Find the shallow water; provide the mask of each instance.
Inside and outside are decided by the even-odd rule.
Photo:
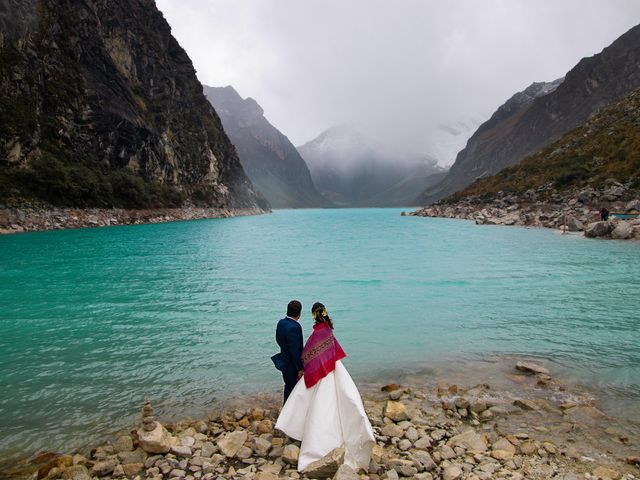
[[[0,456],[25,455],[39,449],[68,449],[135,422],[144,395],[152,398],[161,415],[195,415],[232,396],[280,388],[280,380],[268,357],[276,352],[273,330],[289,299],[299,298],[306,309],[302,320],[306,335],[312,329],[308,309],[315,300],[324,301],[336,324],[336,334],[349,355],[345,363],[357,381],[367,382],[430,364],[450,372],[461,362],[479,361],[494,355],[534,356],[548,360],[554,373],[594,388],[614,410],[640,411],[640,345],[639,338],[640,246],[636,243],[592,240],[536,229],[478,226],[466,221],[402,217],[397,209],[279,210],[271,215],[162,224],[22,234],[0,238]]]

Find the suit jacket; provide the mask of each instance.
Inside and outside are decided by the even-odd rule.
[[[276,340],[282,351],[272,358],[277,369],[282,371],[285,374],[292,375],[303,369],[302,357],[303,342],[302,328],[298,321],[288,318],[283,318],[278,322],[276,330]]]

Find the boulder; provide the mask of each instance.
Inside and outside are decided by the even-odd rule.
[[[272,444],[271,442],[263,438],[260,438],[260,437],[255,439],[254,444],[254,450],[258,456],[266,456],[271,448]]]
[[[339,467],[344,463],[344,456],[345,452],[343,448],[336,448],[322,458],[312,463],[304,470],[303,474],[310,478],[323,478],[332,477],[337,472]]]
[[[410,419],[406,409],[405,405],[401,402],[389,400],[386,404],[384,410],[384,416],[385,416],[395,422],[399,422]]]
[[[600,466],[595,469],[592,473],[592,476],[597,480],[615,480],[619,479],[621,475],[618,471]]]
[[[457,480],[462,478],[463,473],[461,469],[457,466],[456,465],[452,465],[450,466],[445,468],[442,476],[443,480]]]
[[[71,467],[67,467],[64,471],[62,477],[65,480],[91,480],[91,475],[90,477],[89,472],[85,466],[81,465],[76,465]]]
[[[139,439],[139,443],[143,450],[149,453],[168,453],[173,445],[173,438],[163,425],[157,422],[155,427],[152,431],[147,431],[142,428],[138,429],[137,433]]]
[[[469,409],[470,407],[471,412],[480,413],[481,413],[486,410],[487,410],[487,402],[481,399],[477,399],[472,402],[471,403]]]
[[[226,434],[222,438],[217,441],[218,448],[220,449],[221,453],[227,457],[234,457],[247,440],[248,436],[247,431],[235,431]]]
[[[597,221],[589,224],[585,231],[585,236],[590,238],[594,238],[607,237],[612,232],[615,227],[614,223],[610,221]]]
[[[568,231],[573,232],[582,231],[584,230],[584,226],[582,222],[575,217],[573,216],[567,216],[566,220],[566,224]]]
[[[334,476],[333,475],[333,480],[359,480],[359,476],[353,469],[353,468],[346,464],[342,464],[338,469]]]
[[[451,438],[447,443],[447,445],[453,448],[460,446],[472,452],[481,453],[486,451],[488,447],[488,443],[485,436],[479,434],[473,430],[468,430]]]
[[[636,199],[627,203],[625,207],[625,212],[631,213],[634,212],[640,212],[640,199]]]
[[[176,445],[171,447],[170,452],[177,456],[182,457],[190,457],[192,454],[191,448],[187,446],[180,445]]]
[[[392,437],[402,437],[404,433],[404,432],[401,427],[394,423],[391,423],[386,425],[382,428],[381,432],[383,436]]]
[[[615,227],[611,233],[611,237],[614,239],[627,239],[632,237],[634,233],[633,227],[630,223],[625,221],[620,221]]]
[[[124,435],[119,437],[118,437],[114,445],[114,450],[116,453],[125,452],[129,452],[133,450],[133,443],[132,438],[128,435]]]
[[[256,474],[255,479],[256,480],[278,480],[279,476],[276,474],[268,472],[260,472]]]
[[[431,471],[436,468],[436,464],[431,456],[428,452],[424,451],[415,451],[408,457],[415,464],[419,471]]]
[[[519,361],[516,365],[516,369],[524,372],[530,374],[542,374],[549,375],[549,370],[539,364],[532,362]]]
[[[126,464],[122,465],[124,473],[127,477],[131,478],[137,475],[143,470],[144,466],[142,463],[129,463],[131,464]]]
[[[111,458],[109,459],[97,462],[92,466],[90,472],[92,476],[96,476],[100,477],[105,476],[113,472],[118,464],[115,458]]]
[[[290,444],[285,446],[283,451],[282,458],[285,463],[292,465],[296,465],[298,461],[300,450],[296,445]]]

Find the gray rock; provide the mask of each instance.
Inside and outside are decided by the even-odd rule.
[[[123,435],[118,437],[114,445],[114,450],[116,453],[125,452],[129,452],[133,450],[133,442],[132,438],[128,435]]]
[[[173,469],[169,474],[169,478],[174,478],[181,479],[186,477],[186,471],[185,471],[181,469]]]
[[[402,439],[398,444],[398,449],[402,451],[406,451],[410,449],[412,446],[412,444],[410,440],[406,439]]]
[[[204,457],[211,457],[216,451],[217,450],[215,446],[212,442],[206,441],[208,442],[203,442],[201,449],[201,455]]]
[[[397,472],[393,469],[391,469],[384,474],[382,478],[384,480],[399,480],[399,477]]]
[[[141,428],[137,431],[139,442],[142,449],[149,453],[168,453],[173,443],[173,439],[169,432],[157,421],[155,428],[151,431],[147,431]]]
[[[258,456],[266,456],[268,453],[272,445],[271,442],[263,438],[260,438],[260,437],[255,439],[254,444],[254,450]]]
[[[90,472],[92,476],[105,476],[113,472],[118,464],[115,458],[110,458],[105,460],[97,462],[93,465]]]
[[[481,399],[476,399],[471,403],[469,407],[471,411],[476,413],[480,413],[486,410],[487,406],[486,401],[485,401]]]
[[[414,451],[409,457],[410,460],[413,461],[419,471],[431,471],[436,468],[436,464],[431,456],[428,452],[424,451]]]
[[[217,443],[218,447],[223,455],[227,457],[234,457],[238,451],[244,444],[247,440],[248,436],[246,431],[235,431],[225,434]]]
[[[625,207],[625,212],[640,212],[640,199],[636,199],[627,203]]]
[[[533,362],[529,362],[519,361],[516,365],[516,369],[530,374],[542,374],[549,375],[549,370],[539,364]]]
[[[457,456],[453,449],[449,446],[448,445],[444,445],[440,450],[440,457],[444,460],[448,460],[456,457]]]
[[[69,467],[65,468],[62,479],[67,480],[91,480],[91,475],[90,477],[89,472],[84,465],[76,465]]]
[[[135,450],[130,452],[129,451],[125,452],[120,452],[117,456],[121,464],[145,463],[147,458],[147,454],[140,447]]]
[[[191,448],[187,446],[179,445],[174,445],[176,446],[172,446],[170,450],[174,455],[182,457],[190,457],[192,454]]]
[[[473,430],[470,429],[451,438],[447,443],[447,445],[453,448],[457,446],[461,446],[470,451],[481,453],[486,451],[488,447],[486,438]]]
[[[402,436],[404,432],[401,427],[394,423],[391,423],[384,426],[381,431],[382,435],[389,437],[400,437]]]
[[[395,422],[399,422],[410,419],[407,412],[405,405],[400,402],[388,400],[386,404],[384,410],[384,415],[390,419]]]
[[[359,480],[360,477],[357,474],[353,469],[353,468],[346,464],[342,464],[338,469],[334,476],[333,475],[333,480]]]
[[[566,223],[568,231],[573,232],[582,231],[584,230],[584,226],[582,222],[575,217],[570,215],[566,219]]]
[[[612,232],[615,227],[614,223],[610,221],[600,221],[596,222],[590,223],[587,227],[585,231],[585,236],[591,238],[606,237]]]
[[[310,478],[323,478],[332,477],[337,471],[340,465],[344,464],[344,456],[345,452],[343,448],[339,448],[333,450],[328,454],[322,458],[310,464],[302,473]]]
[[[429,437],[425,436],[418,439],[414,444],[415,449],[420,449],[425,450],[431,447],[431,440]]]
[[[611,233],[611,237],[614,239],[627,239],[632,237],[634,232],[633,233],[633,228],[630,223],[625,221],[620,221],[615,227]]]
[[[238,451],[235,456],[237,458],[245,460],[250,458],[253,454],[253,452],[251,448],[244,446],[242,446]]]
[[[283,452],[282,457],[283,461],[291,465],[296,465],[298,461],[300,450],[296,445],[290,444],[285,446]]]
[[[406,430],[405,435],[405,437],[412,442],[418,441],[419,437],[417,430],[413,427],[410,427]]]
[[[462,478],[463,473],[461,469],[457,466],[456,465],[452,465],[444,469],[443,476],[443,480],[457,480]]]

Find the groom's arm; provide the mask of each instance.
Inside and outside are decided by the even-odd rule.
[[[299,372],[303,370],[303,366],[301,357],[303,348],[302,328],[297,328],[290,331],[288,336],[289,350],[291,354],[296,370]]]

